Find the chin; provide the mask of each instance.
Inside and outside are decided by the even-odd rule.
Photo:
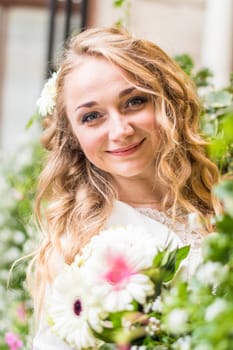
[[[142,176],[144,172],[143,169],[134,169],[130,168],[132,169],[128,169],[124,171],[119,171],[114,174],[117,176],[127,178],[136,178]]]

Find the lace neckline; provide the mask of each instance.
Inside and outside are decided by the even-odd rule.
[[[160,223],[165,225],[179,237],[183,245],[190,245],[192,249],[199,249],[203,239],[203,235],[198,224],[191,223],[189,219],[189,215],[184,209],[180,207],[176,209],[175,215],[175,219],[173,219],[172,214],[172,208],[170,208],[166,211],[161,211],[157,209],[148,207],[133,207],[128,204],[124,202],[119,201],[117,202],[123,203],[129,207],[136,211],[140,214]]]
[[[164,212],[157,209],[141,207],[135,208],[124,202],[117,201],[129,207],[138,213],[138,215],[142,215],[142,219],[146,217],[165,225],[179,238],[182,246],[189,245],[190,247],[190,251],[188,257],[186,258],[187,264],[187,278],[195,273],[196,268],[200,262],[201,256],[201,248],[204,237],[200,229],[200,225],[196,224],[190,222],[189,215],[191,215],[181,208],[177,208],[175,215],[175,220],[173,219],[172,214],[172,208],[171,208]]]
[[[173,213],[171,208],[165,211],[161,211],[157,209],[148,207],[147,208],[143,207],[137,207],[139,208],[134,208],[135,210],[144,215],[162,223],[169,226],[173,225],[177,223],[181,223],[187,221],[188,219],[188,214],[185,214],[183,209],[181,208],[177,208],[175,214],[175,218],[178,220],[174,222],[174,221],[172,217]]]
[[[171,208],[164,212],[157,209],[150,208],[146,208],[133,208],[139,213],[165,225],[175,233],[181,240],[183,245],[190,244],[193,249],[199,249],[204,236],[199,232],[198,227],[190,224],[189,219],[189,214],[184,213],[181,207],[176,210],[176,216],[177,220],[173,220],[172,216],[172,210]]]

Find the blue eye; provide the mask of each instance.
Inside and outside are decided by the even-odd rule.
[[[143,96],[136,96],[131,98],[127,101],[126,106],[127,107],[128,107],[132,109],[136,109],[140,107],[146,103],[147,101],[147,97]]]
[[[82,123],[91,122],[96,120],[97,119],[101,116],[99,112],[97,112],[93,111],[95,112],[90,112],[84,115],[81,120]]]

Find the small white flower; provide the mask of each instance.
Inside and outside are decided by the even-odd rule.
[[[187,336],[179,338],[172,346],[172,349],[177,350],[191,350],[191,337]]]
[[[52,289],[47,301],[48,321],[51,323],[52,331],[69,344],[76,349],[80,350],[84,348],[95,347],[97,344],[89,326],[89,323],[96,331],[101,331],[99,316],[100,309],[92,303],[92,297],[90,293],[90,287],[86,282],[86,274],[80,269],[71,265],[66,268],[60,275],[58,275],[53,284]]]
[[[146,315],[147,314],[152,310],[152,303],[150,302],[146,303],[143,305],[143,311]]]
[[[9,271],[7,270],[1,270],[0,273],[0,279],[3,280],[8,281],[9,277]]]
[[[163,298],[163,305],[165,305],[169,307],[170,308],[174,308],[176,305],[176,300],[179,295],[176,287],[175,286],[173,287],[169,290],[169,293],[165,294],[165,296]]]
[[[208,262],[199,266],[201,267],[197,270],[196,277],[199,281],[205,285],[211,285],[216,286],[224,280],[227,274],[227,268],[218,262]]]
[[[5,261],[10,262],[10,261],[14,261],[20,257],[21,251],[16,247],[12,247],[6,251],[4,257],[5,257]]]
[[[219,234],[215,232],[212,232],[212,233],[205,237],[205,239],[202,246],[202,254],[203,258],[209,258],[210,248],[211,246],[215,246],[219,239]],[[214,225],[217,224],[213,222],[212,224]]]
[[[32,163],[32,153],[30,148],[28,149],[21,149],[19,153],[18,151],[17,157],[15,157],[14,165],[14,169],[17,171],[18,171],[23,168],[27,166]]]
[[[16,198],[16,201],[20,201],[23,200],[23,193],[19,191],[14,188],[12,190],[12,195],[15,200]]]
[[[160,328],[160,320],[154,317],[150,317],[149,320],[148,324],[146,328],[146,332],[150,335],[153,336]]]
[[[0,225],[1,227],[4,223],[6,219],[7,217],[8,219],[8,215],[5,215],[5,213],[1,213],[0,211]]]
[[[20,231],[15,231],[14,234],[13,239],[16,244],[22,244],[25,240],[25,235]]]
[[[163,305],[161,300],[161,296],[158,296],[155,300],[152,305],[152,311],[161,312],[162,312]]]
[[[212,350],[214,349],[210,344],[204,343],[200,343],[202,344],[198,344],[195,348],[194,350]]]
[[[178,308],[173,310],[172,310],[168,316],[166,324],[167,324],[167,326],[168,330],[174,334],[179,334],[185,331],[186,329],[188,318],[188,313],[183,309]]]
[[[1,176],[0,179],[0,191],[1,193],[5,193],[6,191],[6,194],[8,190],[9,192],[9,188],[10,188],[4,176]]]
[[[38,100],[37,99],[37,104],[38,110],[41,116],[44,117],[53,113],[53,111],[56,105],[57,90],[56,86],[57,74],[55,71],[51,77],[45,84],[43,88],[40,96]]]
[[[23,252],[26,254],[30,254],[35,248],[35,243],[32,239],[28,239],[28,241],[27,239],[23,246]]]
[[[205,316],[206,321],[210,321],[214,320],[217,316],[226,310],[227,306],[227,304],[225,300],[218,298],[206,309]]]

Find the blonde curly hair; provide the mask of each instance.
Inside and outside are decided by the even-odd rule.
[[[193,83],[173,60],[157,46],[153,43],[142,39],[135,38],[125,30],[114,27],[88,29],[71,39],[58,73],[56,106],[53,115],[44,119],[44,133],[42,137],[42,143],[48,151],[48,159],[39,181],[36,211],[40,223],[46,233],[34,258],[34,294],[36,305],[36,310],[40,310],[42,302],[46,284],[52,280],[57,272],[59,259],[64,258],[65,263],[70,264],[77,253],[105,224],[117,195],[110,175],[102,171],[89,162],[81,150],[78,141],[74,136],[66,112],[66,107],[64,99],[64,82],[67,74],[71,72],[78,58],[91,56],[104,58],[124,70],[132,79],[132,85],[136,80],[137,87],[150,95],[154,104],[160,107],[163,112],[157,118],[157,122],[160,126],[162,144],[156,160],[156,175],[163,184],[169,189],[163,201],[163,209],[167,206],[168,202],[172,199],[174,214],[177,206],[183,208],[187,213],[196,212],[204,217],[212,216],[218,209],[218,204],[211,192],[212,186],[219,181],[218,169],[205,155],[205,147],[206,143],[199,133],[200,104]]]

